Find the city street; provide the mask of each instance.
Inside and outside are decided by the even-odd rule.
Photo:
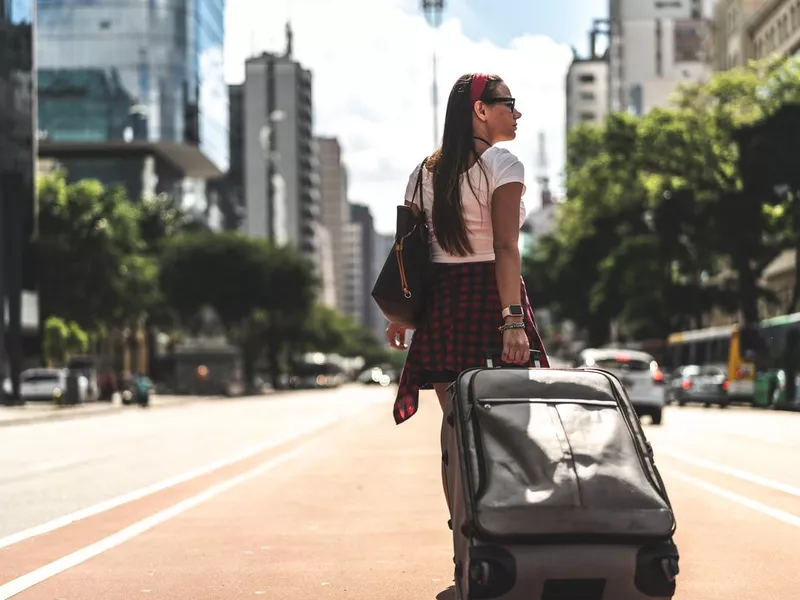
[[[120,411],[101,416],[5,427],[0,438],[0,598],[86,600],[267,598],[271,600],[344,599],[385,600],[446,600],[452,579],[452,550],[440,480],[439,411],[435,396],[425,393],[419,413],[402,426],[394,425],[391,414],[392,387],[348,385],[337,390],[276,393],[265,398],[208,400],[145,411]],[[668,407],[662,427],[645,426],[677,514],[681,570],[677,600],[786,600],[797,597],[800,581],[800,414],[738,408]]]

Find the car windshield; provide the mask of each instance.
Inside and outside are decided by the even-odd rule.
[[[23,376],[21,379],[26,382],[30,383],[43,382],[56,382],[60,379],[57,373],[35,373],[29,375]]]
[[[721,368],[712,366],[703,367],[702,374],[708,376],[720,376],[725,374]]]

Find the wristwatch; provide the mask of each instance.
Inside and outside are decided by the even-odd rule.
[[[502,317],[505,318],[511,316],[518,317],[523,316],[523,310],[521,305],[513,304],[503,309],[502,313]]]

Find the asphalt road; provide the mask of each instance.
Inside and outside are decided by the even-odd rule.
[[[391,419],[391,389],[348,385],[335,391],[296,392],[249,400],[223,400],[145,411],[128,411],[90,418],[3,428],[0,445],[0,598],[105,600],[147,598],[232,599],[258,597],[280,600],[332,599],[397,600],[445,599],[452,577],[452,552],[439,474],[438,405],[432,396],[424,397],[420,413],[398,428]],[[733,408],[725,410],[670,406],[661,427],[646,426],[677,514],[681,569],[677,600],[791,600],[800,596],[800,414]]]

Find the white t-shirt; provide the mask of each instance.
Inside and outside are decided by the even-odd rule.
[[[491,217],[491,203],[494,190],[505,184],[514,182],[523,183],[523,196],[525,192],[524,177],[524,166],[515,155],[505,149],[494,146],[488,149],[480,156],[486,175],[477,163],[461,176],[461,198],[468,238],[474,254],[463,257],[449,254],[441,248],[436,238],[432,222],[433,188],[433,174],[425,167],[423,177],[423,199],[430,235],[433,262],[442,263],[482,262],[494,260],[493,233]],[[407,203],[412,200],[421,163],[414,170],[410,177],[405,196]],[[524,200],[520,200],[520,228],[524,223],[526,214]],[[472,185],[476,193],[473,193],[467,180],[467,176],[471,179]],[[414,203],[419,205],[419,198],[414,198]]]

